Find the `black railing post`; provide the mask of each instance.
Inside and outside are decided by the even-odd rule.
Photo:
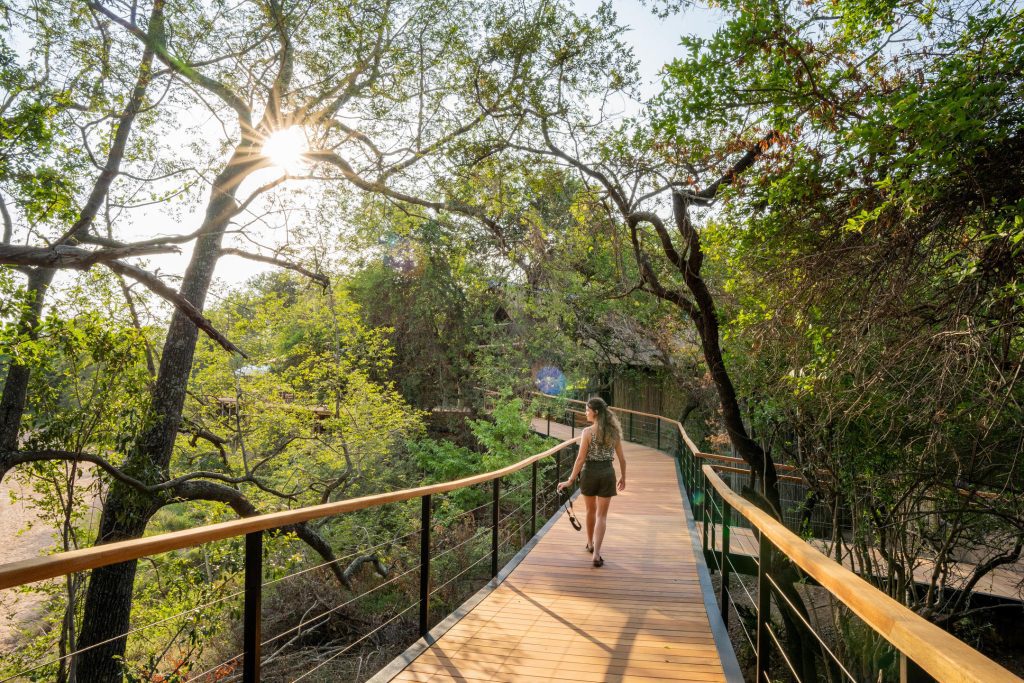
[[[551,432],[551,416],[549,411],[547,414],[547,436],[551,437],[550,436]]]
[[[657,449],[661,451],[661,429],[660,427],[661,421],[660,417],[656,419],[656,433]]]
[[[935,679],[933,678],[913,661],[901,652],[900,657],[899,683],[934,683]]]
[[[537,501],[538,464],[536,460],[532,465],[531,499],[531,512],[530,533],[531,539],[536,533]]]
[[[628,439],[631,443],[633,440],[633,414],[632,411],[629,415],[629,437]]]
[[[770,621],[770,596],[768,576],[770,562],[771,548],[766,535],[762,533],[759,542],[759,557],[757,607],[756,622],[756,680],[760,683],[768,683],[768,673],[770,656],[768,628]]]
[[[419,632],[421,637],[426,635],[428,631],[430,571],[431,549],[431,498],[429,494],[421,497],[420,578]]]
[[[708,549],[708,534],[709,518],[707,500],[707,480],[706,476],[701,476],[701,502],[701,515],[703,522],[702,536],[703,542],[703,550],[706,556]]]
[[[730,532],[730,522],[731,510],[728,502],[723,497],[722,502],[722,546],[720,567],[722,573],[721,582],[720,610],[724,626],[728,627],[729,611],[728,601],[729,583],[728,560]]]
[[[492,578],[496,577],[498,573],[498,548],[499,524],[500,478],[494,478],[493,483],[492,529],[492,543],[491,574]]]
[[[262,530],[246,534],[245,541],[244,611],[243,620],[243,666],[242,679],[243,683],[258,683],[261,678],[261,650],[263,559]]]

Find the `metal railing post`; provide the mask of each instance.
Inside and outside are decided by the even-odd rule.
[[[661,426],[661,421],[660,417],[656,419],[656,433],[657,449],[661,451],[661,431],[660,424]]]
[[[756,627],[756,680],[760,683],[769,683],[768,674],[770,656],[768,626],[770,622],[770,592],[767,572],[770,564],[771,546],[765,534],[761,534],[759,545],[759,558]]]
[[[419,633],[421,637],[426,635],[428,631],[429,605],[430,566],[431,554],[431,529],[431,497],[428,493],[421,498],[420,579]]]
[[[631,443],[633,440],[633,413],[629,413],[629,437],[628,439]]]
[[[722,502],[722,546],[720,567],[722,572],[721,583],[720,608],[723,624],[726,628],[728,627],[729,613],[728,605],[729,583],[728,559],[730,532],[729,526],[730,522],[731,510],[729,503],[723,497]]]
[[[262,530],[246,534],[245,541],[244,611],[243,622],[243,668],[242,679],[243,683],[258,683],[261,679],[261,650],[263,557]]]
[[[538,463],[535,460],[532,466],[531,499],[531,512],[530,533],[531,539],[536,533],[537,501]]]
[[[707,501],[707,477],[701,476],[701,515],[703,523],[702,536],[703,550],[706,555],[708,549],[708,533],[709,519]]]
[[[901,652],[900,657],[899,679],[900,683],[934,683],[935,679],[933,678],[913,661]]]
[[[493,495],[492,518],[492,537],[491,578],[497,577],[498,572],[498,554],[499,520],[500,479],[500,478],[493,479]]]
[[[551,432],[551,416],[549,411],[547,414],[547,436],[551,437],[550,436]]]

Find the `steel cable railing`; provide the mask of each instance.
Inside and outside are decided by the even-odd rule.
[[[50,666],[57,664],[94,649],[145,631],[156,626],[164,624],[186,615],[192,614],[242,595],[244,591],[237,591],[228,595],[180,612],[150,623],[132,629],[124,633],[63,655],[27,669],[22,670],[6,678],[0,679],[0,683],[7,683]]]
[[[755,604],[757,634],[752,641],[755,652],[756,681],[769,681],[771,654],[777,654],[782,664],[799,681],[815,671],[819,659],[831,671],[830,676],[852,681],[887,677],[886,670],[903,682],[930,680],[929,675],[939,681],[1021,681],[1017,677],[946,632],[926,621],[817,550],[759,508],[740,497],[720,478],[711,464],[704,464],[699,471],[707,494],[701,505],[706,523],[713,525],[716,511],[727,530],[731,512],[736,511],[750,522],[757,532],[759,545],[755,561],[758,579]],[[873,669],[856,675],[831,646],[789,596],[788,586],[808,580],[816,582],[895,653],[894,658],[876,657],[865,663]],[[784,609],[800,632],[789,639],[802,638],[804,633],[810,633],[820,650],[811,660],[794,659],[771,625],[772,602],[780,610]],[[736,570],[725,549],[720,553],[713,544],[709,552],[705,541],[705,555],[719,568],[718,556],[724,556],[728,562],[722,564]],[[721,497],[722,505],[706,500],[716,493]],[[723,589],[723,605],[735,604]],[[801,641],[793,652],[807,645],[807,641]],[[748,598],[754,598],[743,584]]]
[[[265,647],[293,634],[312,631],[325,623],[326,617],[387,586],[395,583],[420,569],[419,564],[396,576],[312,617],[304,616],[300,623],[276,635],[261,642],[261,647]],[[432,556],[432,561],[436,561],[445,556],[471,543],[486,538],[487,528],[475,532],[469,537],[442,552]],[[440,586],[436,587],[430,593],[431,597],[449,586],[486,560],[491,558],[486,553]],[[218,664],[190,677],[190,680],[199,680],[203,677],[237,663],[242,658],[242,654],[238,654]],[[513,529],[504,531],[505,540],[500,542],[499,547],[505,547],[516,538],[529,522],[525,520]],[[366,552],[388,545],[419,532],[415,531],[364,549],[347,557]],[[323,563],[264,584],[269,585],[306,572],[325,567],[331,563]],[[354,645],[371,636],[372,631],[337,653],[333,654],[330,659],[335,659],[351,649]],[[528,503],[524,503],[500,519],[505,522],[511,517],[523,511]],[[387,623],[390,623],[419,604],[418,600],[409,605]],[[480,508],[476,508],[461,513],[448,520],[449,523],[465,515],[473,513]],[[557,493],[546,497],[542,502],[546,504],[557,498]],[[521,485],[515,489],[510,489],[506,495],[522,489],[525,485]]]
[[[403,616],[410,610],[419,604],[417,601],[371,631],[332,655],[325,660],[293,680],[292,683],[296,683],[306,678],[313,673],[332,661],[343,655],[362,642]]]
[[[808,663],[792,659],[769,624],[772,602],[794,616],[794,624],[815,634],[811,642],[823,649],[817,656],[828,665],[828,680],[874,680],[885,674],[878,666],[890,666],[873,646],[869,655],[874,669],[860,672],[842,659],[793,603],[780,581],[815,581],[874,637],[895,651],[899,681],[1011,681],[1024,682],[977,651],[913,613],[820,552],[764,512],[737,495],[718,473],[731,478],[736,486],[751,485],[751,471],[740,458],[701,453],[678,421],[656,416],[654,422],[643,420],[644,413],[615,408],[628,438],[651,442],[650,425],[655,429],[653,443],[660,448],[663,443],[662,421],[671,428],[668,444],[677,456],[686,496],[699,523],[703,553],[710,567],[721,571],[720,606],[723,621],[727,624],[730,608],[741,616],[729,586],[729,576],[741,577],[728,547],[732,528],[752,528],[759,546],[750,559],[757,575],[757,590],[752,593],[740,577],[740,587],[753,606],[758,628],[753,638],[741,619],[742,632],[755,654],[756,679],[768,681],[769,653],[774,649],[782,658],[782,663],[797,680],[809,677],[801,672]],[[826,508],[821,502],[806,498],[810,488],[793,466],[777,465],[784,521],[795,529],[808,528],[820,537],[833,533],[833,511],[841,529],[845,512]],[[557,406],[582,405],[582,401],[557,398]],[[786,559],[772,560],[776,552]],[[801,569],[807,578],[796,578]],[[572,410],[565,408],[564,415],[571,416]],[[779,576],[780,566],[788,579]]]
[[[293,634],[297,635],[304,631],[309,632],[325,623],[325,617],[346,607],[366,596],[394,583],[420,569],[418,565],[342,603],[311,617],[304,616],[300,623],[276,635],[261,642],[261,646],[265,647]],[[436,561],[474,542],[486,538],[488,529],[484,528],[476,531],[469,537],[439,553],[432,555],[432,561]],[[468,573],[490,557],[486,554],[430,592],[430,596],[434,596]],[[498,544],[502,549],[516,539],[529,522],[523,521],[513,529],[506,529],[501,533],[506,538]],[[198,680],[204,676],[232,665],[241,659],[242,654],[238,654],[194,676],[192,680]],[[420,532],[414,531],[362,550],[349,556],[369,552]],[[330,565],[323,563],[314,567],[300,571],[264,584],[269,585],[300,574]],[[488,503],[463,512],[447,520],[449,524],[461,517],[471,514],[492,504]],[[526,509],[529,501],[520,505],[503,517],[499,521],[504,522]],[[333,654],[330,659],[335,659],[351,649],[355,644],[369,637],[372,631],[337,653]],[[538,502],[546,506],[557,498],[557,494],[550,494]],[[522,490],[529,482],[505,491],[506,497]],[[418,605],[420,601],[415,601],[388,622],[392,621]]]
[[[394,545],[400,540],[404,540],[419,533],[419,529],[394,537],[388,540],[366,548],[362,548],[347,555],[325,562],[270,580],[263,582],[262,587],[265,588],[283,581],[303,575],[360,556],[364,555],[378,549]]]
[[[286,641],[274,654],[274,658],[299,635],[321,627],[331,615],[374,593],[381,592],[419,574],[420,596],[378,629],[420,607],[419,633],[424,634],[429,626],[429,598],[490,559],[492,577],[497,574],[499,552],[515,541],[524,541],[527,526],[532,536],[536,529],[537,514],[554,513],[556,495],[537,488],[554,488],[559,465],[540,467],[541,460],[575,447],[578,440],[570,440],[501,470],[456,481],[307,508],[286,511],[104,546],[0,567],[0,588],[21,584],[224,539],[245,537],[244,588],[225,596],[129,630],[125,633],[32,666],[4,679],[8,681],[52,667],[75,656],[163,624],[197,614],[204,609],[241,597],[243,602],[243,652],[195,674],[186,674],[191,681],[211,677],[239,677],[244,681],[260,680],[262,648]],[[421,528],[355,550],[342,556],[268,580],[263,573],[263,531],[418,497],[421,502]],[[313,616],[304,615],[299,623],[269,638],[260,637],[262,617],[262,591],[287,581],[390,546],[408,547],[419,534],[420,562],[357,595],[325,609]],[[433,532],[431,499],[435,496],[487,483],[491,484],[491,501],[444,519],[443,526]],[[489,551],[431,591],[430,563],[486,538],[488,529],[492,538]],[[431,536],[443,539],[462,519],[467,519],[490,507],[491,525],[484,523],[469,536],[431,557]],[[525,479],[502,492],[502,479],[518,472]],[[371,631],[329,658],[333,660],[373,635]],[[502,499],[514,501],[512,510],[502,510]],[[513,517],[522,520],[512,529]]]
[[[852,683],[857,683],[856,679],[843,664],[839,658],[832,650],[813,626],[808,621],[804,616],[801,610],[797,608],[769,572],[766,576],[768,581],[775,589],[773,594],[777,602],[779,598],[782,598],[789,608],[789,613],[797,618],[807,630],[819,643],[823,649],[827,653],[842,672]]]

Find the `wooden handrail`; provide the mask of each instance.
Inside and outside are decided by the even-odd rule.
[[[689,449],[695,457],[703,459],[714,459],[741,464],[747,463],[741,458],[701,452],[690,438],[679,421],[662,416],[618,407],[610,407],[612,411],[629,413],[658,419],[675,426]],[[584,401],[560,397],[539,392],[530,392],[534,395],[561,400],[571,403],[586,405]],[[799,468],[795,466],[786,464],[775,464],[776,471],[791,472],[798,472]],[[789,477],[784,480],[791,481],[795,477]],[[802,483],[807,483],[801,478],[796,478]]]
[[[658,415],[629,409],[613,406],[609,406],[612,411],[619,412],[630,413],[636,415],[672,422],[676,421]],[[586,406],[586,402],[578,399],[571,399],[543,393],[544,392],[529,392],[533,395],[561,400],[570,403],[574,403]]]
[[[748,467],[744,468],[726,465],[713,465],[717,471],[722,471],[750,475],[752,474],[752,470]],[[794,483],[807,484],[803,478],[790,475],[777,475],[777,480]]]
[[[136,559],[173,550],[277,528],[418,497],[442,493],[490,481],[523,469],[538,461],[580,441],[581,437],[576,437],[501,469],[449,482],[380,494],[342,501],[259,515],[185,530],[118,542],[0,565],[0,590],[68,574]]]
[[[710,459],[723,461],[749,467],[749,464],[742,458],[702,452],[698,452],[693,455],[699,459]],[[798,467],[786,464],[776,464],[775,467],[777,471],[789,472],[800,471]]]
[[[943,683],[1013,683],[1024,683],[1020,678],[937,626],[927,621],[841,565],[828,558],[765,512],[737,494],[716,474],[714,466],[706,464],[701,468],[709,482],[729,505],[746,519],[780,551],[845,605],[871,628],[937,680]]]

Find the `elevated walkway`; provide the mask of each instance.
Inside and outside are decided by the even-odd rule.
[[[602,568],[594,568],[584,550],[585,536],[558,513],[535,535],[538,506],[546,508],[555,473],[566,478],[579,432],[546,419],[534,423],[536,429],[564,441],[507,467],[458,480],[260,515],[0,565],[0,590],[228,539],[244,540],[244,584],[230,597],[243,596],[241,652],[188,680],[240,680],[244,683],[286,679],[269,670],[263,676],[264,646],[315,623],[360,598],[412,574],[418,574],[418,598],[358,638],[337,646],[292,680],[339,680],[323,667],[400,619],[410,627],[412,609],[419,607],[418,641],[372,681],[587,681],[592,682],[739,681],[741,673],[725,630],[731,612],[751,649],[744,652],[749,680],[861,680],[940,681],[946,683],[1024,682],[1020,678],[892,599],[819,551],[730,487],[718,472],[744,473],[733,458],[700,452],[677,420],[618,408],[627,437],[628,487],[612,504]],[[412,500],[420,501],[421,527],[389,541],[415,547],[412,535],[419,534],[420,564],[266,640],[262,638],[263,588],[283,579],[265,577],[263,533],[293,529],[298,524]],[[431,539],[444,531],[431,522],[436,496],[483,484],[492,490],[492,502],[463,514],[491,507],[491,550],[475,561],[456,561],[457,575],[432,576]],[[430,629],[430,596],[490,558],[490,582],[445,621]],[[869,648],[846,649],[844,640],[809,623],[797,590],[813,582],[821,598],[874,644]],[[757,569],[756,589],[736,585],[750,599],[747,607],[735,602],[728,577],[737,575],[728,541],[742,523],[759,531],[757,552],[738,539],[735,549],[753,554]],[[195,612],[188,609],[31,667],[4,680],[15,680],[95,648],[102,657],[119,657],[116,643],[139,631]],[[506,498],[530,486],[529,500],[501,517],[502,480],[528,468],[532,476],[505,491]],[[507,541],[528,525],[530,539],[503,571],[498,570],[503,518]],[[725,546],[707,555],[681,484],[683,480],[710,528],[710,547]],[[574,420],[576,400],[553,399],[550,415]],[[722,572],[717,591],[713,590],[704,557],[717,558]],[[507,519],[528,508],[529,518],[509,532]],[[777,616],[791,617],[783,633]]]
[[[741,680],[733,651],[721,627],[717,643],[711,621],[721,622],[713,608],[711,620],[705,602],[706,573],[677,482],[675,461],[665,453],[628,442],[624,447],[628,468],[627,489],[612,501],[603,553],[605,566],[595,569],[585,548],[586,534],[573,529],[564,514],[555,518],[522,561],[471,610],[441,636],[429,638],[408,654],[409,663],[393,675],[388,672],[375,681],[605,681],[640,682]],[[551,423],[551,437],[571,439],[569,426]],[[578,499],[574,508],[581,522],[585,522],[585,508]],[[547,433],[547,421],[535,420],[535,429]],[[572,464],[563,461],[563,480]]]

